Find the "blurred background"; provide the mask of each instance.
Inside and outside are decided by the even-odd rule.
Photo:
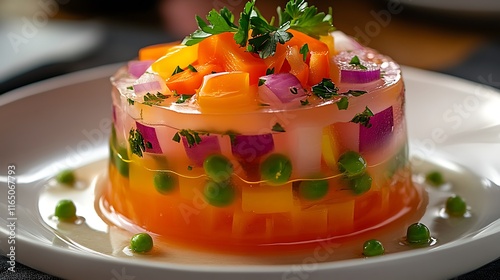
[[[181,39],[196,29],[194,14],[204,15],[212,8],[219,9],[224,6],[236,12],[240,12],[246,1],[240,0],[146,0],[139,1],[124,0],[0,0],[0,93],[40,80],[74,71],[132,59],[137,55],[137,50],[144,46]],[[361,43],[377,49],[393,58],[401,64],[450,74],[500,88],[500,27],[500,0],[444,0],[440,1],[420,0],[395,0],[391,1],[357,0],[310,1],[308,2],[323,11],[328,11],[328,7],[333,7],[335,27],[357,38]],[[260,1],[256,4],[267,17],[273,16],[277,5],[285,6],[286,0]]]

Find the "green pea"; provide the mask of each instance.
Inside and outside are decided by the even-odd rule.
[[[162,172],[160,171],[155,174],[153,178],[153,182],[156,189],[159,193],[164,194],[171,192],[175,189],[177,181],[175,175],[166,172]]]
[[[290,160],[286,156],[279,154],[272,154],[263,161],[260,166],[261,179],[265,180],[268,183],[274,185],[279,185],[283,184],[287,182],[291,176],[292,172],[292,164]]]
[[[150,251],[153,247],[153,240],[151,236],[149,234],[145,233],[138,233],[133,236],[130,241],[130,249],[135,252],[140,253],[144,253]]]
[[[445,182],[443,175],[440,172],[436,171],[432,171],[426,175],[426,182],[429,184],[433,186],[439,186],[444,184]]]
[[[204,196],[206,200],[210,205],[218,207],[224,207],[230,205],[233,201],[235,197],[235,190],[233,186],[229,181],[223,182],[216,182],[211,180],[206,183],[204,190]]]
[[[427,244],[430,242],[431,238],[429,229],[424,224],[420,223],[415,223],[411,225],[410,225],[407,230],[407,234],[406,238],[409,243],[414,244]]]
[[[74,185],[76,178],[74,174],[73,170],[67,169],[62,171],[56,176],[56,178],[57,182],[70,186]]]
[[[457,195],[453,195],[447,199],[445,209],[448,214],[452,216],[462,216],[466,213],[467,209],[467,205],[465,201],[461,197]]]
[[[127,178],[128,178],[129,174],[129,163],[126,161],[129,159],[127,149],[123,147],[118,147],[115,149],[117,149],[116,153],[114,155],[114,162],[117,169],[121,175]]]
[[[370,190],[372,183],[372,177],[367,173],[362,174],[362,175],[351,178],[349,178],[349,186],[352,191],[357,195],[360,195]]]
[[[213,181],[217,182],[221,182],[226,181],[230,178],[233,171],[233,166],[229,160],[225,156],[218,154],[212,155],[207,157],[203,163],[203,167],[206,173]]]
[[[301,181],[299,187],[299,193],[302,198],[309,200],[316,200],[320,199],[326,195],[328,191],[329,186],[327,180],[304,180],[306,181]]]
[[[385,250],[382,243],[379,241],[375,239],[373,239],[366,241],[363,245],[363,255],[368,257],[381,255],[384,254]]]
[[[357,176],[365,172],[366,168],[366,162],[362,156],[358,153],[353,151],[347,151],[339,157],[338,162],[338,168],[340,172],[349,177]]]
[[[55,208],[55,211],[54,216],[61,220],[71,220],[75,218],[76,218],[76,207],[73,201],[65,199],[66,200],[60,200],[57,204]]]

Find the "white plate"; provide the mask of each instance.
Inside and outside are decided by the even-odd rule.
[[[76,243],[61,242],[52,229],[42,221],[38,208],[39,194],[48,178],[64,167],[80,167],[97,162],[107,155],[107,132],[105,123],[110,117],[110,87],[108,78],[119,66],[111,65],[53,79],[20,89],[0,97],[0,127],[1,135],[0,156],[1,175],[7,174],[7,165],[16,165],[16,227],[16,260],[29,266],[63,278],[76,279],[153,279],[158,277],[173,279],[328,279],[444,279],[459,275],[484,265],[500,256],[500,206],[497,202],[500,198],[500,163],[499,118],[495,117],[500,104],[500,94],[495,90],[451,77],[410,68],[404,68],[407,91],[407,114],[413,156],[430,159],[455,181],[455,190],[467,198],[472,214],[467,227],[455,231],[441,230],[437,245],[427,248],[395,253],[368,259],[363,258],[308,264],[307,256],[295,264],[274,265],[238,264],[181,264],[170,262],[157,262],[142,258],[125,258],[96,253]],[[0,176],[0,224],[7,224],[7,203],[4,197],[8,190],[5,176]],[[429,212],[435,210],[438,202],[447,191],[430,191]],[[5,255],[9,252],[7,242],[9,231],[3,225],[0,229],[0,248]],[[439,220],[434,213],[426,213],[425,223],[432,224]],[[430,165],[414,161],[417,170],[425,171]],[[444,226],[437,224],[431,228]]]

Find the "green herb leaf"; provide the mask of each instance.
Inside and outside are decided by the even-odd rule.
[[[364,108],[366,109],[362,112],[355,115],[351,121],[351,122],[355,123],[359,123],[359,124],[369,128],[372,126],[369,122],[371,117],[374,116],[373,112],[367,107]]]
[[[198,24],[199,29],[194,32],[188,36],[183,40],[182,44],[189,46],[196,44],[209,37],[212,35],[214,35],[226,32],[235,32],[239,30],[235,24],[234,26],[234,16],[228,9],[224,7],[218,13],[214,8],[210,11],[206,18],[210,24],[208,24],[200,17],[196,15],[196,20]]]
[[[144,98],[144,100],[143,104],[146,105],[150,106],[154,105],[158,105],[165,99],[169,97],[168,95],[163,95],[162,93],[158,92],[154,95],[148,92],[143,98]]]
[[[248,39],[250,27],[250,21],[255,4],[255,0],[248,2],[245,5],[243,12],[240,14],[239,25],[238,31],[235,33],[234,38],[237,44],[238,44],[243,47],[246,46]]]
[[[306,100],[300,100],[301,105],[304,106],[309,105],[310,104],[308,99],[304,99]]]
[[[174,71],[173,70],[172,76],[176,74],[180,73],[184,71],[181,67],[180,69],[180,66],[177,66]]]
[[[126,89],[130,90],[134,90],[133,86],[130,86],[126,87]]]
[[[361,69],[366,70],[367,68],[366,66],[362,65],[358,56],[354,56],[349,63],[351,65],[359,67]]]
[[[315,85],[311,88],[314,94],[319,97],[323,99],[329,99],[333,97],[338,95],[338,89],[330,78],[323,78],[323,80],[319,83]]]
[[[349,102],[347,97],[343,97],[336,103],[339,110],[346,110],[348,108]]]
[[[278,43],[283,44],[291,39],[293,36],[292,34],[286,31],[290,25],[281,27],[278,29],[269,25],[268,27],[263,25],[268,23],[260,18],[252,17],[252,23],[258,24],[259,28],[253,30],[252,37],[248,42],[251,52],[259,54],[259,57],[263,59],[274,55],[276,51],[276,47]],[[253,36],[255,32],[258,36]]]
[[[172,139],[172,140],[176,142],[180,142],[181,140],[181,136],[185,137],[186,140],[188,144],[188,147],[192,147],[197,144],[201,143],[202,139],[201,139],[200,135],[208,135],[208,133],[202,132],[198,132],[187,129],[182,129],[176,133]]]
[[[176,132],[173,137],[172,140],[178,143],[181,141],[181,137],[179,133],[180,132]]]
[[[181,104],[188,100],[192,97],[192,95],[182,94],[180,96],[175,103],[177,104]]]
[[[305,44],[301,47],[299,52],[303,55],[303,60],[306,61],[307,57],[307,56],[309,52],[308,44],[307,43]]]
[[[127,101],[129,105],[134,105],[135,101],[133,99],[129,98],[127,98]]]
[[[191,171],[193,168],[191,165],[188,165],[187,170]]]
[[[266,75],[269,75],[274,74],[275,70],[274,66],[273,68],[270,68],[266,69]]]
[[[275,123],[275,125],[273,125],[272,130],[272,131],[279,132],[285,132],[285,130],[279,123]]]
[[[190,64],[186,67],[192,72],[198,72],[195,67]]]
[[[136,156],[142,157],[144,152],[146,148],[143,136],[139,131],[132,128],[129,132],[129,136],[128,140],[130,147],[132,153],[138,155]]]
[[[330,7],[328,15],[323,12],[318,13],[317,7],[313,6],[308,7],[308,3],[304,0],[290,0],[286,5],[284,10],[282,11],[280,6],[278,9],[279,24],[282,25],[287,22],[291,23],[289,28],[300,31],[310,36],[318,39],[320,36],[324,36],[335,30],[332,24],[332,10]]]
[[[258,84],[258,86],[260,86],[264,85],[266,80],[264,79],[259,79]]]

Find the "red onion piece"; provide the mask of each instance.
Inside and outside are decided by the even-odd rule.
[[[362,152],[371,150],[379,148],[384,144],[384,142],[390,139],[393,132],[394,125],[393,110],[392,106],[376,114],[370,118],[370,122],[371,126],[370,128],[360,125],[359,136],[359,151]]]
[[[189,159],[193,162],[195,166],[199,167],[203,166],[203,162],[209,155],[214,154],[222,152],[221,151],[219,140],[217,136],[213,135],[200,135],[201,141],[200,143],[190,146],[187,140],[183,135],[182,142],[186,153]]]
[[[148,93],[155,94],[158,92],[162,92],[162,90],[161,83],[158,81],[150,81],[152,82],[148,82],[136,84],[133,85],[134,90],[136,95],[142,95]]]
[[[234,136],[231,146],[232,152],[235,157],[241,161],[246,162],[252,162],[266,154],[274,150],[274,143],[273,139],[272,134],[264,134],[260,135],[238,135]]]
[[[146,152],[155,153],[162,153],[161,147],[159,143],[158,138],[156,134],[156,129],[153,127],[142,124],[141,123],[136,121],[136,125],[137,131],[139,131],[142,135],[144,139],[146,146]]]
[[[363,50],[349,51],[344,51],[335,56],[334,60],[337,66],[340,71],[340,77],[341,83],[367,83],[375,81],[381,79],[380,72],[380,66],[376,63],[370,61],[366,57],[370,57],[372,53],[367,49],[361,49]],[[354,65],[349,62],[356,56],[357,56],[361,65]]]
[[[306,95],[305,91],[300,82],[293,74],[289,73],[281,73],[277,74],[272,74],[259,78],[265,81],[263,85],[259,86],[259,96],[263,102],[269,103],[271,105],[275,105],[284,104],[303,99]]]
[[[144,60],[142,61],[132,61],[128,62],[128,71],[130,75],[136,78],[138,78],[143,75],[150,66],[154,61],[155,60]]]
[[[371,70],[353,69],[348,70],[346,69],[342,69],[341,72],[341,82],[344,83],[368,83],[380,79],[380,69]]]

